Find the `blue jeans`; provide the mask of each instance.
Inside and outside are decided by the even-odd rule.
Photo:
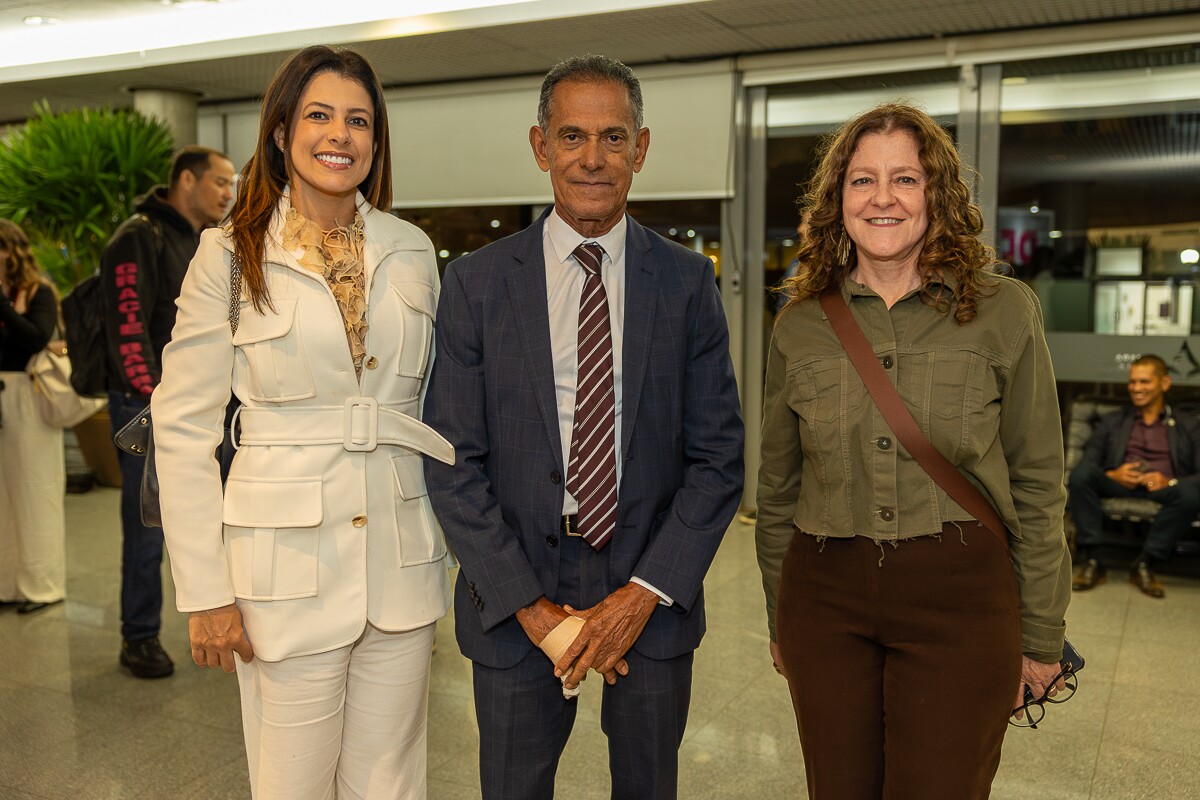
[[[161,625],[162,589],[161,569],[163,549],[163,532],[161,528],[144,526],[141,519],[140,493],[145,457],[132,455],[118,449],[118,459],[122,476],[121,518],[123,536],[121,598],[121,632],[123,640],[134,641],[158,635]],[[114,434],[138,414],[148,403],[148,396],[109,392],[109,414]]]

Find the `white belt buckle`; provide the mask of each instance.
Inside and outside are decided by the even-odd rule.
[[[240,448],[239,419],[245,406],[239,403],[231,417],[228,429],[230,434],[230,440],[232,448],[236,453]]]
[[[375,397],[352,397],[344,402],[343,428],[343,445],[346,450],[352,452],[364,452],[376,450],[378,443],[378,403]]]

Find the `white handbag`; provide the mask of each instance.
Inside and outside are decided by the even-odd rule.
[[[106,399],[81,397],[75,392],[70,382],[71,366],[67,356],[65,342],[55,339],[29,360],[26,370],[34,384],[35,396],[39,413],[45,423],[58,428],[70,428],[90,417],[107,404]]]

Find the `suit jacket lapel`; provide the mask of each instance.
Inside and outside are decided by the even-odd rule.
[[[516,238],[513,254],[513,263],[506,275],[514,321],[520,336],[532,379],[532,388],[557,462],[561,460],[561,443],[559,431],[548,314],[545,260],[543,244],[543,226],[548,210],[539,220]],[[565,465],[559,463],[559,469],[565,473]]]
[[[653,325],[657,302],[658,286],[658,275],[651,253],[653,242],[648,232],[630,217],[627,217],[627,233],[625,259],[626,285],[622,363],[622,389],[621,458],[628,453],[632,435],[636,422],[653,331]]]
[[[1126,409],[1126,412],[1117,431],[1117,435],[1111,440],[1110,451],[1110,458],[1116,466],[1124,462],[1127,446],[1132,434],[1135,419],[1136,409],[1131,407]]]

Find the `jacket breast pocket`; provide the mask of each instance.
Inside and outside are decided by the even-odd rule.
[[[845,360],[831,358],[800,365],[788,371],[797,397],[797,410],[800,416],[810,424],[829,424],[839,419],[844,410],[855,407],[862,399],[862,394],[849,385]]]
[[[435,518],[428,498],[423,469],[422,457],[418,455],[403,455],[393,457],[391,461],[395,482],[395,515],[400,548],[401,566],[413,566],[437,561],[445,557],[447,550],[444,535]]]
[[[391,283],[390,287],[400,299],[401,317],[401,335],[397,365],[397,374],[402,377],[423,379],[427,368],[432,342],[433,322],[436,311],[437,294],[433,286],[427,283],[414,282]]]
[[[246,478],[230,477],[225,488],[223,510],[226,545],[235,597],[248,600],[283,600],[316,596],[318,592],[319,549],[320,530],[323,515],[321,478]]]
[[[300,330],[296,321],[298,301],[294,298],[278,298],[274,301],[275,311],[259,315],[250,304],[243,304],[233,342],[246,358],[249,369],[251,400],[278,402],[309,398],[316,395],[315,385],[309,366]]]
[[[978,409],[979,404],[982,358],[967,351],[953,352],[936,351],[930,354],[929,369],[929,407],[931,414],[949,421],[961,421]]]

